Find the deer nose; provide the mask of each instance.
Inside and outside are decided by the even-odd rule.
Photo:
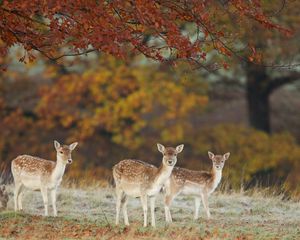
[[[171,160],[169,160],[167,161],[170,166],[173,162],[172,160]]]
[[[72,163],[72,159],[68,159],[67,161],[69,165],[70,164]]]

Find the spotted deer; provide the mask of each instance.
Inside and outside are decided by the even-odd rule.
[[[144,215],[144,226],[147,226],[148,197],[150,198],[151,218],[151,225],[155,228],[155,217],[154,213],[155,203],[155,199],[166,181],[168,180],[177,161],[177,154],[183,151],[184,145],[180,145],[175,148],[169,147],[165,147],[161,144],[157,144],[158,149],[163,155],[162,162],[159,168],[139,160],[135,160],[127,159],[120,162],[113,167],[113,175],[116,186],[116,225],[119,225],[119,213],[122,206],[125,225],[129,225],[127,210],[127,206],[128,196],[136,197],[140,197]]]
[[[209,151],[208,153],[209,157],[212,161],[213,165],[210,172],[202,171],[195,171],[177,167],[174,168],[170,178],[166,181],[165,186],[165,214],[166,222],[171,223],[172,219],[170,211],[170,206],[172,201],[176,196],[180,194],[194,196],[195,198],[195,209],[194,220],[198,219],[198,215],[200,204],[200,198],[206,212],[207,218],[210,218],[210,213],[208,203],[208,198],[210,194],[214,192],[221,180],[222,174],[222,170],[224,166],[225,162],[229,157],[231,153],[227,153],[223,155],[215,155]]]
[[[57,162],[50,161],[37,157],[27,155],[23,155],[19,156],[12,161],[11,168],[14,180],[15,185],[14,194],[14,199],[15,211],[23,210],[22,205],[22,192],[24,187],[28,188],[32,190],[40,190],[42,195],[45,211],[45,216],[48,216],[48,190],[50,193],[51,197],[54,216],[57,216],[56,201],[56,191],[62,180],[65,170],[67,164],[71,164],[72,162],[71,152],[74,150],[78,143],[76,142],[69,145],[62,145],[58,142],[54,140],[54,144],[57,154]]]

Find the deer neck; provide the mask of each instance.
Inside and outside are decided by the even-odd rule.
[[[161,164],[159,168],[153,184],[158,185],[163,185],[167,180],[170,176],[174,167],[175,166],[167,166],[163,164]]]
[[[216,187],[217,187],[221,180],[222,176],[222,169],[220,169],[220,170],[213,167],[211,171],[212,175],[212,191],[214,191]]]
[[[53,170],[53,171],[51,175],[51,179],[56,182],[56,181],[60,181],[61,180],[63,175],[65,171],[66,164],[62,162],[64,161],[58,156],[57,155],[57,159],[55,167]]]

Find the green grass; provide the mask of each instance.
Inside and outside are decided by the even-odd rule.
[[[72,239],[76,238],[93,239],[114,239],[230,239],[299,239],[300,233],[300,202],[283,200],[281,196],[272,196],[262,192],[254,192],[249,195],[245,193],[235,193],[227,194],[215,193],[209,198],[212,219],[207,220],[202,208],[200,215],[200,220],[193,221],[194,201],[192,197],[177,197],[173,203],[171,210],[174,222],[169,226],[164,221],[163,203],[162,195],[157,198],[156,220],[157,228],[143,227],[143,218],[142,209],[139,199],[130,199],[128,206],[129,220],[132,226],[126,227],[122,224],[118,227],[114,226],[115,210],[114,189],[89,188],[88,190],[72,188],[59,189],[57,206],[59,217],[42,217],[44,211],[41,194],[29,191],[25,193],[23,201],[24,212],[16,214],[13,210],[13,200],[11,196],[8,205],[8,210],[0,213],[0,238],[22,239],[27,238],[37,239],[54,237],[58,239]],[[7,189],[12,192],[12,185]],[[52,214],[51,206],[48,214]],[[150,213],[148,219],[150,223]]]

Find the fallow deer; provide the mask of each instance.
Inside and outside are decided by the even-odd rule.
[[[171,223],[172,219],[170,211],[170,206],[172,201],[176,196],[180,194],[194,196],[195,198],[195,209],[194,220],[198,219],[198,215],[200,204],[200,199],[202,200],[203,206],[206,212],[207,218],[210,218],[210,213],[208,203],[208,197],[217,187],[221,180],[222,174],[222,170],[224,166],[225,162],[229,157],[231,153],[227,153],[223,155],[215,155],[209,151],[208,153],[209,157],[212,161],[213,165],[210,172],[202,171],[194,171],[182,168],[176,167],[174,168],[172,173],[165,185],[165,214],[166,222]]]
[[[15,184],[14,197],[15,211],[19,210],[23,210],[22,205],[22,191],[24,187],[28,188],[32,190],[40,190],[42,195],[44,204],[45,212],[45,216],[48,216],[48,191],[50,191],[54,216],[57,216],[56,201],[56,193],[57,189],[61,182],[66,168],[66,164],[71,164],[72,162],[71,152],[74,150],[78,143],[76,142],[69,145],[60,145],[60,143],[54,140],[54,144],[57,154],[57,162],[50,161],[40,158],[27,155],[23,155],[19,156],[12,161],[11,168]]]
[[[8,200],[9,200],[8,194],[6,190],[5,185],[4,186],[0,186],[0,211],[6,209]]]
[[[155,203],[155,198],[160,191],[164,184],[169,178],[172,172],[173,168],[177,161],[177,154],[183,151],[184,145],[180,145],[175,148],[169,147],[165,147],[161,144],[157,144],[158,149],[163,155],[162,162],[159,168],[139,160],[135,160],[127,159],[120,162],[113,167],[113,175],[116,186],[116,194],[117,198],[116,205],[116,225],[119,225],[119,217],[121,206],[123,209],[123,213],[125,225],[129,225],[127,210],[127,206],[128,196],[136,197],[140,197],[143,209],[144,217],[144,225],[146,228],[147,224],[148,197],[150,197],[151,219],[151,225],[155,228],[155,217],[154,213]]]

